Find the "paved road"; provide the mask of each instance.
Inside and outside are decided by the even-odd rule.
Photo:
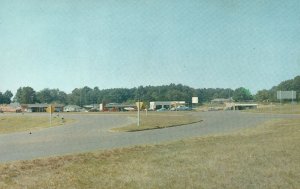
[[[214,134],[225,133],[231,132],[243,128],[251,127],[268,120],[276,118],[300,118],[300,115],[275,115],[253,114],[228,111],[230,112],[211,112],[195,113],[194,116],[199,116],[205,121],[182,127],[174,127],[165,129],[151,130],[140,132],[125,133],[113,132],[109,132],[109,128],[117,127],[128,124],[135,120],[124,115],[102,114],[89,114],[85,115],[79,114],[65,114],[65,118],[74,118],[78,120],[77,122],[72,124],[35,131],[31,135],[26,132],[21,132],[10,134],[4,134],[0,135],[0,162],[5,162],[17,160],[25,160],[51,156],[62,155],[74,153],[116,148],[121,147],[125,147],[142,144],[154,144],[167,141],[178,140],[189,137],[202,136]],[[36,114],[28,114],[24,116],[47,116]]]

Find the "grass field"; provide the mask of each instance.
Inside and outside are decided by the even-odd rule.
[[[274,105],[269,105],[261,106],[260,108],[253,110],[246,110],[246,112],[261,113],[266,113],[283,114],[300,114],[300,104],[285,104],[279,105],[281,104],[276,104]]]
[[[140,126],[138,127],[136,123],[124,127],[116,128],[112,129],[112,131],[124,131],[129,132],[146,130],[163,128],[184,125],[194,123],[201,121],[201,117],[193,115],[192,113],[188,112],[150,112],[146,117],[145,113],[141,113],[140,120]]]
[[[50,124],[49,117],[45,116],[31,116],[19,114],[13,114],[5,115],[5,114],[0,116],[0,134],[7,133],[17,132],[22,131],[31,131],[37,129],[50,127]],[[73,120],[68,119],[64,119],[64,121],[59,117],[53,116],[52,121],[52,126],[56,126],[66,124],[72,122]]]
[[[117,188],[229,188],[254,188],[271,189],[275,188],[294,189],[299,188],[300,184],[300,120],[279,120],[268,122],[255,128],[245,130],[232,134],[189,139],[159,145],[147,146],[139,146],[128,148],[66,156],[27,161],[23,161],[0,164],[0,188]]]

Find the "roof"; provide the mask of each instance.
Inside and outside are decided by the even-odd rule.
[[[18,103],[14,102],[16,103],[11,103],[8,105],[12,108],[20,108],[21,107],[20,103]]]
[[[45,103],[41,104],[27,104],[26,106],[29,108],[44,108],[49,107],[49,104],[43,104]]]
[[[99,108],[99,104],[92,104],[88,105],[85,105],[82,107],[87,108]]]
[[[152,104],[165,105],[178,104],[185,104],[185,101],[154,101],[149,103]]]
[[[132,104],[126,104],[128,105],[123,104],[112,103],[108,104],[104,107],[109,108],[121,108],[132,107],[136,107],[136,105]]]
[[[258,106],[258,104],[233,104],[236,106]]]
[[[50,106],[51,104],[44,103],[38,103],[34,104],[28,104],[24,106],[27,106],[27,108],[46,108]],[[52,105],[57,108],[60,107],[64,107],[64,105],[58,104],[53,104]]]
[[[76,108],[80,109],[83,108],[77,105],[68,105],[63,108]]]
[[[232,101],[232,98],[227,99],[223,98],[217,98],[210,101],[215,102],[225,102]]]

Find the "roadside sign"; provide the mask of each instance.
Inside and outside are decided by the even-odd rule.
[[[197,104],[198,102],[198,97],[192,97],[192,103]]]
[[[51,105],[45,110],[49,113],[53,113],[55,109],[56,108],[52,105]]]
[[[52,126],[52,114],[55,110],[55,107],[53,105],[49,105],[47,109],[45,110],[49,113],[49,117],[50,127]]]
[[[137,122],[137,126],[140,126],[140,109],[142,108],[143,104],[143,102],[136,102],[136,105],[138,109],[137,113],[138,112],[137,118],[138,118]]]
[[[296,91],[277,91],[277,99],[282,100],[286,99],[290,99],[292,100],[296,99]]]
[[[136,106],[140,109],[142,108],[143,104],[143,102],[136,102]]]

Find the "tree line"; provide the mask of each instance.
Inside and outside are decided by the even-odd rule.
[[[73,104],[81,106],[85,105],[114,102],[119,103],[133,103],[139,99],[144,102],[157,101],[162,101],[183,100],[190,104],[192,96],[197,96],[200,103],[204,103],[209,102],[213,99],[218,98],[233,98],[234,101],[245,101],[254,100],[262,102],[266,101],[273,102],[277,101],[276,96],[276,92],[279,90],[295,90],[298,94],[300,91],[300,76],[298,76],[293,79],[281,82],[279,85],[275,86],[268,90],[264,89],[259,91],[254,95],[251,94],[249,90],[243,87],[240,87],[234,90],[229,88],[207,88],[197,89],[181,84],[175,84],[156,86],[141,86],[133,88],[123,88],[103,89],[101,90],[97,87],[91,88],[87,86],[80,88],[75,88],[72,92],[68,94],[65,92],[58,89],[52,89],[46,88],[40,91],[36,91],[30,87],[20,87],[17,91],[13,99],[14,102],[18,102],[22,104],[43,103]],[[13,95],[9,90],[4,93],[0,93],[0,104],[5,104],[10,103]],[[299,101],[299,94],[296,99]]]
[[[218,88],[211,88],[195,89],[185,85],[179,84],[169,84],[171,85],[153,86],[141,86],[134,88],[121,88],[105,89],[101,90],[97,87],[91,88],[86,86],[82,88],[76,88],[69,94],[68,94],[58,89],[52,89],[46,88],[40,91],[36,91],[31,87],[20,87],[17,91],[13,99],[14,102],[18,102],[22,104],[43,103],[72,104],[82,106],[84,105],[115,102],[118,103],[133,103],[138,100],[146,102],[155,101],[166,101],[181,100],[190,103],[193,96],[198,96],[201,103],[208,102],[216,98],[232,98],[238,101],[243,100],[249,100],[254,99],[248,89],[242,88],[242,87],[235,90]],[[1,101],[2,103],[11,103],[6,98],[6,101]],[[11,100],[12,93],[8,96]]]
[[[277,98],[277,91],[292,91],[290,90],[296,91],[297,94],[296,99],[297,97],[296,101],[300,101],[300,95],[299,97],[300,91],[300,76],[297,76],[293,79],[287,80],[282,82],[278,85],[273,87],[270,89],[269,90],[265,89],[258,91],[256,95],[255,96],[255,100],[261,102],[274,102],[278,101]]]
[[[7,104],[11,103],[11,99],[13,96],[12,92],[8,90],[3,93],[0,92],[0,104]]]

